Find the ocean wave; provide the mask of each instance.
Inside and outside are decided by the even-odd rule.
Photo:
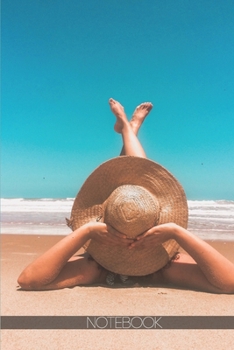
[[[70,211],[72,207],[74,200],[74,199],[69,198],[68,200],[67,198],[63,199],[44,198],[38,199],[24,199],[20,198],[8,199],[2,198],[1,201],[1,211],[4,212],[59,212]]]
[[[51,235],[54,232],[67,232],[65,217],[69,218],[72,207],[74,202],[74,198],[38,198],[34,199],[24,198],[2,198],[1,201],[2,216],[1,214],[2,229],[2,233],[22,233],[24,228],[29,233],[31,229],[33,234],[43,233],[43,227],[47,233],[51,231]],[[193,232],[197,234],[202,238],[220,237],[222,231],[222,238],[226,234],[229,238],[234,240],[234,201],[226,200],[205,200],[197,201],[188,200],[189,216],[189,229]]]

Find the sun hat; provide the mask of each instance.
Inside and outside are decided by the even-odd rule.
[[[188,215],[187,201],[183,188],[171,173],[159,164],[148,159],[131,156],[119,156],[105,162],[93,171],[83,184],[74,201],[68,226],[74,230],[91,221],[99,221],[107,223],[120,232],[126,234],[128,238],[134,238],[156,225],[173,222],[185,228],[187,227]],[[142,276],[155,272],[165,266],[178,250],[179,246],[176,241],[171,239],[160,245],[137,249],[130,249],[120,246],[105,246],[91,239],[83,246],[99,264],[108,270],[118,274],[133,276]]]

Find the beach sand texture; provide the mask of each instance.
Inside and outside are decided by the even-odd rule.
[[[100,315],[109,316],[124,315],[131,316],[136,315],[154,316],[173,315],[177,316],[198,315],[208,316],[219,315],[234,315],[234,295],[221,295],[168,288],[137,287],[131,288],[83,287],[67,288],[62,290],[31,292],[23,291],[17,288],[17,277],[24,267],[53,244],[62,238],[61,236],[15,235],[2,235],[1,237],[2,260],[1,269],[2,282],[1,287],[1,314],[5,316],[35,316],[65,316]],[[2,350],[41,349],[69,349],[74,346],[83,349],[140,349],[144,348],[151,349],[209,349],[231,349],[234,341],[234,332],[230,330],[2,330]],[[220,242],[210,242],[218,250],[234,262],[234,242]]]

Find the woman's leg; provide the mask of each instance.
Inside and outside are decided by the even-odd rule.
[[[123,141],[123,145],[125,150],[125,155],[126,155],[136,156],[146,158],[146,155],[142,146],[139,141],[130,124],[127,119],[123,106],[117,101],[111,98],[109,101],[110,107],[115,116],[116,116],[117,120],[114,128],[116,132],[121,133]],[[136,134],[139,128],[135,127]]]
[[[136,108],[129,123],[135,135],[137,136],[140,128],[145,119],[145,118],[149,113],[153,107],[152,103],[148,102],[145,102],[136,107]],[[124,146],[123,145],[120,155],[126,155]]]

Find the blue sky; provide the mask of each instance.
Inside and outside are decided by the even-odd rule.
[[[114,118],[109,109],[108,98],[113,97],[122,103],[129,118],[137,105],[145,101],[152,101],[154,108],[143,124],[139,137],[149,158],[155,160],[171,171],[182,184],[189,199],[234,199],[234,3],[230,0],[131,0],[87,1],[37,0],[2,0],[2,7],[2,172],[1,196],[33,198],[44,197],[74,197],[87,176],[102,162],[118,155],[121,147],[121,137],[113,131]]]

